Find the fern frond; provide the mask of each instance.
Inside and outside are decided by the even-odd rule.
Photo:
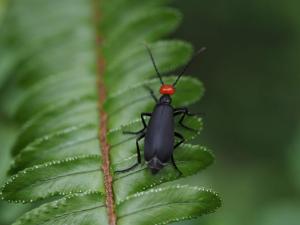
[[[140,112],[152,110],[154,103],[144,85],[146,85],[158,92],[159,82],[155,77],[153,66],[142,43],[147,42],[153,51],[161,73],[170,73],[188,62],[194,50],[189,43],[178,40],[160,40],[176,29],[182,18],[181,13],[175,9],[167,7],[165,0],[112,0],[108,1],[64,0],[13,0],[9,5],[3,28],[6,32],[0,35],[0,48],[15,53],[11,55],[5,51],[1,51],[1,57],[7,58],[7,67],[0,63],[0,74],[8,84],[3,104],[13,116],[14,120],[20,124],[19,134],[12,150],[14,160],[9,171],[11,176],[1,189],[1,197],[9,202],[26,203],[44,200],[42,205],[24,214],[14,225],[56,224],[115,225],[155,225],[193,218],[212,212],[220,206],[220,198],[213,192],[199,187],[174,185],[169,182],[180,178],[171,166],[167,166],[155,176],[143,165],[128,173],[118,174],[113,173],[132,164],[136,161],[135,137],[123,135],[122,130],[136,130],[140,128]],[[176,150],[174,156],[184,177],[193,175],[210,165],[215,159],[206,147],[186,143]],[[202,97],[204,90],[202,83],[195,78],[183,77],[176,87],[177,91],[173,101],[175,107],[192,104]],[[185,122],[197,132],[176,127],[189,141],[199,135],[203,125],[200,117],[189,117]],[[171,83],[175,80],[175,76],[164,77],[166,82]]]

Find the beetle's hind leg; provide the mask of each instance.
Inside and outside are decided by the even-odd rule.
[[[175,137],[177,137],[181,140],[176,144],[174,145],[174,149],[175,149],[181,145],[183,142],[184,144],[185,139],[184,138],[180,133],[176,132],[174,132]],[[177,172],[181,175],[182,175],[182,173],[177,166],[175,161],[173,155],[171,157],[171,161],[173,166]]]
[[[193,128],[189,127],[183,123],[183,121],[186,115],[189,116],[195,116],[199,114],[194,114],[190,112],[189,112],[188,108],[184,107],[181,108],[178,108],[174,110],[174,114],[172,115],[176,116],[181,115],[181,117],[179,121],[179,125],[184,128],[191,131],[196,132],[197,132],[197,130]]]
[[[179,174],[181,176],[183,174],[179,169],[177,166],[175,161],[173,155],[171,157],[171,161],[174,168]]]
[[[116,173],[119,173],[126,172],[130,171],[136,167],[140,164],[141,164],[141,155],[140,150],[139,141],[145,137],[145,133],[143,133],[138,136],[140,137],[137,137],[136,142],[137,158],[137,162],[135,164],[128,168],[122,170],[118,170],[114,172]]]
[[[141,113],[141,118],[143,126],[144,127],[140,130],[135,132],[129,131],[123,131],[123,134],[127,134],[138,135],[144,132],[147,127],[147,125],[144,117],[146,116],[151,117],[152,115],[152,113]]]

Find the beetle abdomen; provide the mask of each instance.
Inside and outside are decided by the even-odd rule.
[[[170,105],[162,104],[157,104],[153,112],[147,128],[145,139],[145,146],[144,144],[145,152],[145,160],[148,161],[152,160],[155,157],[160,160],[161,163],[165,163],[170,160],[173,152],[174,138],[174,128],[173,109]]]
[[[155,174],[164,167],[164,165],[156,156],[154,157],[148,162],[148,166],[150,169],[153,175],[154,174]]]

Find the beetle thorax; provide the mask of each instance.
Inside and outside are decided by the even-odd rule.
[[[159,103],[166,104],[171,104],[172,100],[170,96],[171,95],[162,95],[159,100]]]

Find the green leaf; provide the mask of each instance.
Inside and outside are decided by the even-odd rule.
[[[100,171],[101,167],[101,161],[98,155],[87,155],[89,156],[74,157],[59,161],[53,161],[28,168],[11,177],[2,190],[2,196],[10,201],[23,202],[30,202],[53,196],[84,192],[89,191],[100,191],[104,192],[103,181]],[[116,200],[123,199],[130,194],[135,193],[140,190],[145,190],[171,180],[178,178],[178,174],[171,165],[166,166],[164,170],[156,176],[152,175],[145,165],[143,165],[128,173],[124,174],[117,174],[113,180]],[[190,145],[184,145],[177,150],[175,156],[179,168],[183,173],[183,177],[194,174],[198,171],[205,168],[213,162],[213,158],[209,151],[202,147]],[[117,169],[126,168],[135,163],[136,155],[134,154],[114,164],[113,168]]]
[[[205,146],[188,143],[199,135],[203,127],[203,122],[200,116],[186,116],[183,123],[192,130],[184,128],[179,122],[180,117],[174,117],[175,130],[183,135],[186,142],[174,150],[174,158],[178,167],[182,173],[181,177],[170,162],[157,174],[153,175],[145,162],[126,173],[114,172],[131,166],[137,162],[136,135],[125,135],[123,131],[136,131],[142,129],[141,112],[151,112],[156,104],[149,92],[149,88],[153,89],[155,95],[159,98],[160,83],[144,45],[145,41],[153,53],[154,58],[166,84],[172,84],[175,80],[177,75],[167,76],[186,64],[193,54],[193,48],[189,43],[179,40],[161,40],[169,35],[178,26],[182,16],[176,9],[168,8],[165,0],[112,0],[108,1],[64,0],[57,1],[47,0],[15,0],[9,5],[4,24],[5,32],[0,34],[1,61],[0,66],[0,77],[7,85],[1,94],[1,110],[9,115],[19,126],[17,138],[12,148],[13,162],[9,171],[10,177],[1,189],[1,197],[9,202],[18,203],[36,202],[35,208],[25,214],[14,223],[20,225],[54,224],[69,225],[93,225],[97,224],[124,225],[130,224],[145,225],[165,224],[175,221],[193,218],[212,212],[220,206],[220,198],[214,193],[199,187],[183,186],[175,186],[171,182],[200,172],[214,162],[214,156]],[[188,106],[199,100],[204,95],[204,88],[201,82],[194,78],[183,76],[176,87],[176,93],[172,98],[173,108]],[[175,138],[174,145],[179,142]]]
[[[1,185],[7,178],[7,174],[6,173],[10,165],[11,159],[10,149],[16,137],[17,132],[17,128],[15,124],[8,120],[8,118],[3,118],[1,114],[0,117],[0,141],[1,145],[0,154],[0,181]],[[0,201],[0,212],[1,224],[5,225],[8,224],[12,224],[16,217],[22,215],[25,211],[29,209],[28,206],[24,205],[18,205],[12,204],[2,201]]]
[[[140,42],[157,40],[158,38],[166,35],[173,31],[178,25],[181,19],[180,13],[176,10],[168,8],[157,8],[147,10],[147,12],[139,10],[135,12],[131,13],[122,20],[121,23],[118,20],[118,26],[111,26],[109,30],[105,32],[106,39],[110,40],[105,43],[105,48],[110,50],[106,52],[110,55],[117,54],[122,51],[126,52]],[[122,36],[122,42],[120,42],[120,36]],[[126,42],[126,45],[121,44]]]
[[[19,153],[17,152],[28,144],[33,140],[63,129],[69,127],[73,125],[77,125],[91,123],[96,123],[98,120],[97,106],[95,102],[88,98],[86,99],[81,99],[72,102],[61,107],[56,107],[49,110],[43,112],[31,120],[24,124],[20,132],[19,138],[14,147],[14,153]],[[41,128],[40,124],[44,124]]]
[[[162,183],[191,175],[192,175],[205,168],[213,162],[213,158],[211,154],[205,148],[198,146],[188,145],[184,145],[179,148],[174,155],[175,160],[177,161],[178,167],[184,174],[180,177],[171,165],[167,165],[157,176],[153,176],[149,170],[144,165],[142,168],[138,168],[132,171],[127,174],[123,174],[117,175],[114,181],[114,187],[116,200],[119,201],[123,199],[130,194],[133,194],[141,190],[147,190],[151,188],[159,185]],[[133,157],[131,157],[126,160],[130,162],[129,166],[133,164]],[[119,168],[128,168],[128,163],[121,162],[120,164],[127,165]],[[194,155],[197,154],[197,157]]]
[[[101,168],[101,161],[99,156],[82,156],[84,157],[68,158],[62,161],[54,161],[26,169],[12,177],[10,181],[5,185],[3,197],[17,202],[19,201],[24,203],[56,195],[63,195],[90,190],[100,190],[104,191],[103,186],[103,180],[100,172]]]
[[[90,74],[86,74],[77,70],[76,72],[80,76],[74,76],[74,71],[67,72],[53,76],[52,76],[33,86],[27,91],[24,94],[23,100],[18,109],[16,113],[16,117],[20,122],[24,122],[30,118],[34,115],[48,108],[57,108],[57,107],[68,103],[72,101],[78,101],[83,99],[81,98],[92,98],[96,99],[96,91],[95,86],[96,78],[91,76]],[[64,95],[60,96],[62,91],[64,91]]]
[[[29,167],[51,161],[55,161],[61,159],[84,155],[95,155],[100,154],[100,149],[98,137],[98,129],[96,124],[82,124],[84,125],[70,127],[46,136],[37,139],[33,142],[26,146],[15,158],[14,162],[11,167],[10,172],[12,174]]]
[[[212,212],[220,206],[220,201],[216,194],[208,190],[203,189],[196,187],[182,186],[178,186],[165,188],[153,189],[147,192],[141,192],[129,197],[124,201],[119,203],[117,207],[119,211],[118,216],[120,225],[130,225],[134,220],[136,224],[145,225],[166,224],[174,221],[178,221],[184,219],[189,219]],[[160,215],[156,217],[152,215]]]
[[[176,186],[172,187],[153,189],[146,192],[140,192],[130,196],[117,204],[118,216],[118,225],[128,225],[133,223],[143,225],[147,225],[164,224],[184,219],[188,219],[212,212],[220,206],[220,200],[213,192],[196,187],[182,186]],[[102,196],[97,193],[90,193],[73,195],[60,200],[45,204],[38,208],[33,210],[22,217],[12,225],[51,224],[93,224],[108,224]],[[160,217],[156,217],[153,215],[160,215]]]
[[[142,82],[147,78],[156,76],[151,60],[149,60],[149,56],[145,50],[145,46],[139,43],[133,48],[128,51],[119,54],[112,59],[108,58],[108,63],[107,68],[105,72],[105,81],[107,85],[110,95],[116,92],[116,91],[125,90],[135,84]],[[160,41],[149,45],[152,50],[156,60],[159,68],[162,73],[166,72],[171,71],[185,64],[190,58],[192,53],[192,49],[191,45],[185,42],[179,41]]]
[[[54,224],[61,225],[70,224],[74,225],[79,224],[108,225],[105,206],[104,199],[102,195],[98,193],[88,193],[83,195],[75,195],[43,205],[42,206],[31,211],[23,216],[17,221],[12,225],[25,225],[40,224],[49,225]]]

